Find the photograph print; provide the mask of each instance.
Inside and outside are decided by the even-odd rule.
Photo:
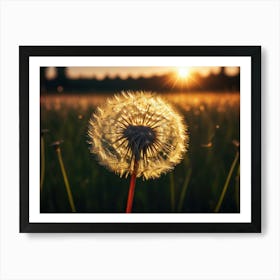
[[[31,46],[29,65],[29,129],[33,124],[41,137],[29,135],[29,141],[35,142],[35,148],[29,142],[29,167],[37,174],[38,184],[29,182],[29,197],[24,211],[29,213],[28,224],[36,225],[31,231],[36,231],[119,232],[151,232],[260,231],[259,204],[252,207],[254,194],[258,199],[258,185],[253,186],[251,175],[255,171],[250,160],[260,147],[252,145],[251,120],[254,116],[253,100],[258,97],[258,89],[251,81],[253,76],[260,74],[252,66],[251,56],[259,56],[259,47],[224,50],[220,47],[221,54],[212,55],[205,46],[205,56],[195,55],[195,48],[181,47],[182,55],[178,56],[173,48],[169,47],[163,55],[157,54],[155,48],[131,47],[132,55],[127,54],[124,47],[115,52],[113,47],[107,47],[107,55],[93,47],[91,56],[82,53],[82,47],[74,49],[72,57],[57,47],[58,52],[54,57],[48,54],[52,47],[43,47],[41,56],[32,57]],[[38,103],[33,115],[33,92],[38,95],[35,99]],[[36,114],[40,118],[36,121],[30,121]],[[33,78],[37,85],[30,85]],[[31,165],[30,157],[36,159]],[[252,89],[256,89],[255,97]]]

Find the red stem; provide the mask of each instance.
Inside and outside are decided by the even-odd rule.
[[[133,203],[134,193],[135,189],[136,177],[138,167],[138,163],[136,160],[134,163],[134,169],[132,174],[131,175],[129,190],[127,203],[126,212],[127,213],[131,213]]]

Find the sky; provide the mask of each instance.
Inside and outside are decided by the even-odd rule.
[[[130,76],[134,78],[143,77],[149,77],[153,75],[162,75],[167,73],[174,72],[181,76],[188,75],[191,73],[197,72],[205,77],[211,73],[215,73],[216,74],[220,72],[220,67],[171,67],[167,67],[68,67],[66,72],[68,77],[72,79],[85,78],[92,78],[94,77],[101,80],[107,76],[111,78],[118,76],[123,79],[125,79]],[[235,75],[239,73],[239,67],[226,67],[225,71],[227,75]],[[46,73],[47,79],[52,79],[56,77],[56,72],[55,67],[49,67]]]

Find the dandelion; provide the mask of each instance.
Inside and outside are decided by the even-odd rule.
[[[186,131],[186,127],[181,116],[168,104],[161,98],[150,92],[121,92],[123,93],[107,100],[105,104],[97,109],[96,113],[90,118],[88,133],[90,140],[90,149],[92,153],[96,154],[101,164],[117,174],[121,177],[131,175],[127,212],[130,212],[133,198],[135,183],[137,177],[143,177],[143,179],[158,178],[162,174],[172,170],[176,164],[180,162],[187,147],[188,137]]]
[[[76,208],[74,202],[68,178],[65,168],[61,152],[61,144],[65,141],[61,140],[60,140],[53,142],[51,145],[55,150],[57,154],[58,159],[62,174],[65,185],[69,202],[72,212],[76,212]]]
[[[236,151],[235,157],[233,161],[228,174],[220,196],[217,204],[214,210],[215,213],[219,212],[224,199],[226,193],[231,179],[233,173],[236,165],[239,159],[239,149],[240,145],[239,141],[234,139],[232,142],[232,143],[235,147]],[[238,175],[239,177],[240,170],[240,166],[239,164],[238,171]]]

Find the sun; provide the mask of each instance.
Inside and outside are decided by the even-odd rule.
[[[186,67],[181,67],[177,69],[177,73],[179,77],[179,78],[183,79],[187,78],[190,74],[190,69]]]
[[[178,66],[176,68],[176,65],[173,69],[173,70],[170,75],[166,78],[166,84],[170,86],[172,88],[176,87],[182,89],[180,90],[187,89],[191,84],[196,83],[196,75],[192,67]]]

